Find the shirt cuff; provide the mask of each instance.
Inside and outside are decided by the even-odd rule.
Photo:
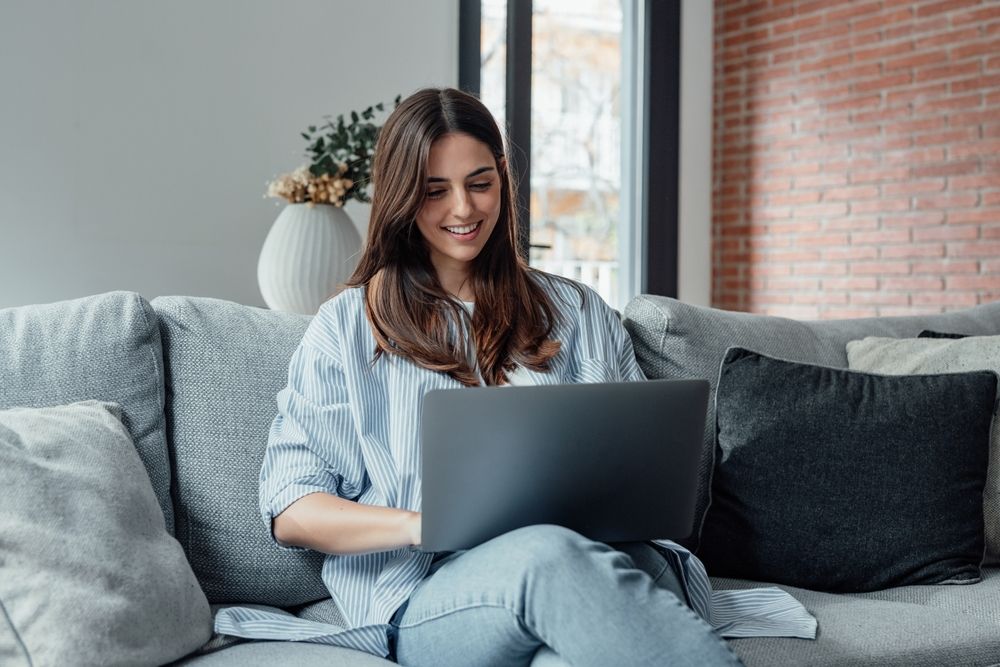
[[[295,551],[299,552],[308,551],[308,548],[283,544],[274,536],[273,527],[273,519],[296,501],[307,495],[319,492],[330,494],[330,489],[320,485],[296,483],[293,482],[285,487],[272,497],[262,511],[262,518],[267,526],[272,542],[279,548],[286,551]]]

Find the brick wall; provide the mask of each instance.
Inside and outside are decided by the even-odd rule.
[[[716,307],[805,318],[859,317],[953,310],[1000,299],[1000,0],[959,1],[715,0],[715,26],[713,183],[713,301]]]

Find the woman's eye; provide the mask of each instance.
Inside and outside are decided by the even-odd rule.
[[[471,185],[470,187],[475,190],[482,191],[488,190],[492,186],[492,182],[485,182],[483,183],[476,183]]]
[[[446,192],[442,189],[432,190],[426,192],[426,197],[429,199],[436,199],[441,197]]]

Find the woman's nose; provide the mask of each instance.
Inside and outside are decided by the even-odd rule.
[[[456,192],[453,203],[452,212],[455,217],[459,218],[463,218],[467,217],[471,214],[472,210],[471,202],[468,193],[463,190],[459,189],[454,192]]]

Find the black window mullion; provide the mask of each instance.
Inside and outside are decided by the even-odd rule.
[[[517,179],[517,201],[519,224],[519,251],[524,259],[528,262],[530,242],[530,190],[532,55],[532,0],[508,0],[507,9],[506,116],[508,137],[510,148],[508,157]]]
[[[679,237],[678,233],[679,169],[680,2],[663,2],[656,0],[638,0],[645,3],[644,48],[645,71],[642,76],[645,102],[641,147],[644,152],[642,175],[642,212],[646,243],[644,249],[646,264],[642,292],[673,297],[678,297]]]
[[[459,70],[458,74],[459,88],[478,97],[481,92],[481,27],[482,17],[481,0],[460,0],[459,11]]]

